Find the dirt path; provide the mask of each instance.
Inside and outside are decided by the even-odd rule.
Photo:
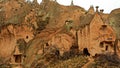
[[[92,58],[88,58],[89,62],[85,64],[82,68],[88,68],[89,64],[93,63],[94,59]]]

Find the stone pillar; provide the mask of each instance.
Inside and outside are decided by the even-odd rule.
[[[73,6],[74,5],[73,0],[71,0],[71,6]]]
[[[99,6],[96,6],[96,12],[98,12],[98,10]]]
[[[102,9],[101,8],[100,13],[103,13],[104,10]]]

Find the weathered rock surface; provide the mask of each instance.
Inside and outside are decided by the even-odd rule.
[[[35,63],[40,62],[43,57],[48,56],[52,54],[55,54],[52,57],[58,56],[58,52],[59,52],[59,56],[63,56],[64,53],[72,50],[76,50],[76,52],[85,51],[84,49],[87,49],[91,56],[94,56],[95,54],[111,52],[112,54],[114,51],[114,44],[116,37],[120,36],[115,34],[116,32],[120,33],[119,30],[119,23],[120,15],[119,17],[120,11],[120,9],[116,9],[111,12],[110,14],[106,14],[102,12],[103,10],[99,12],[97,7],[96,10],[97,11],[95,11],[93,6],[90,7],[88,11],[84,10],[84,8],[77,6],[73,4],[69,6],[65,6],[61,5],[55,1],[45,0],[43,0],[41,4],[39,4],[34,0],[32,4],[32,2],[26,2],[23,0],[17,1],[19,0],[6,0],[4,1],[0,1],[0,58],[1,62],[9,61],[10,63],[14,63],[11,61],[11,57],[15,59],[13,59],[16,64],[19,60],[19,63],[23,65],[25,68],[29,68],[36,65],[35,64]],[[117,24],[117,28],[118,30],[114,31],[114,25]],[[113,24],[113,28],[109,25],[109,24]]]

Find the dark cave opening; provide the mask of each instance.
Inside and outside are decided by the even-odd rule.
[[[21,62],[22,56],[23,55],[14,55],[15,61],[17,63],[21,63],[22,61]]]
[[[87,48],[84,48],[83,50],[83,54],[86,56],[90,56],[90,54]]]

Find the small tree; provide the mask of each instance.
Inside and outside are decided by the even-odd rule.
[[[65,27],[68,33],[70,30],[73,26],[73,21],[71,20],[66,20],[65,23],[66,24]]]

